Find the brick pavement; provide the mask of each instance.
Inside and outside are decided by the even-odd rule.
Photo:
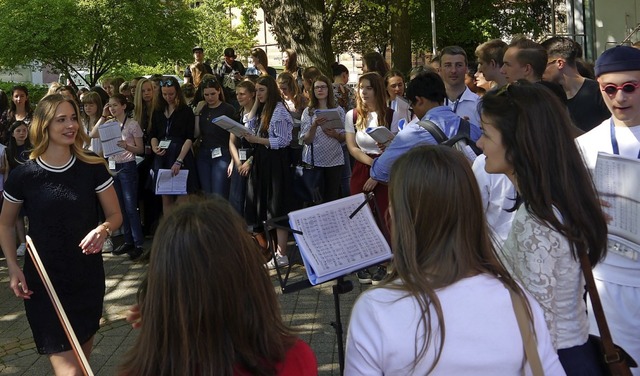
[[[124,353],[131,347],[136,336],[136,331],[131,329],[124,319],[128,307],[134,303],[137,289],[146,268],[145,264],[130,262],[126,256],[113,256],[109,254],[104,256],[107,288],[105,299],[105,310],[99,331],[96,335],[90,362],[92,369],[96,375],[114,375]],[[339,375],[339,367],[336,335],[330,323],[335,321],[334,302],[331,285],[322,285],[279,296],[284,321],[298,331],[301,338],[311,345],[318,359],[319,374],[324,376]],[[22,301],[16,298],[8,287],[8,274],[4,258],[0,258],[0,375],[24,375],[35,376],[53,374],[47,358],[37,354],[26,318]],[[355,282],[353,291],[340,296],[342,318],[345,337],[349,315],[357,294],[362,290],[355,277],[347,277]],[[292,270],[291,282],[304,278],[304,269],[297,264]],[[274,270],[271,274],[276,292],[280,292]]]

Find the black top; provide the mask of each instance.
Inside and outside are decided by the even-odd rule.
[[[568,99],[568,108],[575,125],[579,128],[586,132],[600,124],[605,120],[611,117],[609,110],[604,102],[598,82],[594,80],[586,79],[582,86],[573,98]]]
[[[194,140],[195,122],[195,118],[191,109],[187,106],[183,106],[175,109],[168,119],[162,109],[154,112],[152,120],[152,126],[148,136],[151,138],[155,138],[160,141],[166,138],[183,142],[189,139]]]
[[[103,263],[101,254],[84,255],[78,243],[99,224],[99,202],[97,194],[106,190],[114,183],[104,164],[87,164],[73,157],[66,165],[59,167],[48,166],[41,160],[29,160],[12,171],[5,184],[4,198],[9,202],[22,203],[29,220],[29,233],[69,318],[80,343],[84,343],[99,329],[105,286]],[[39,353],[49,353],[70,350],[70,345],[59,322],[51,302],[30,257],[25,257],[24,273],[29,289],[34,291],[32,298],[24,301],[27,315]]]
[[[230,135],[229,132],[211,122],[211,120],[217,117],[225,115],[235,120],[235,108],[229,104],[223,102],[217,108],[210,108],[206,105],[202,110],[199,118],[200,136],[202,140],[201,147],[202,148],[212,149],[210,148],[220,147],[224,149],[228,149]]]
[[[242,63],[238,60],[234,60],[230,67],[225,61],[219,62],[221,63],[216,64],[215,69],[215,73],[220,76],[225,76],[223,75],[229,74],[235,71],[239,73],[244,77],[246,70]]]

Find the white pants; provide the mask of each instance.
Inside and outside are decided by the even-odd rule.
[[[622,347],[636,362],[640,362],[640,287],[634,287],[621,285],[595,279],[596,284],[608,324],[614,343]],[[589,311],[590,329],[590,333],[599,335],[597,324],[593,312],[590,300],[588,306]],[[640,376],[640,368],[630,368],[634,376]]]

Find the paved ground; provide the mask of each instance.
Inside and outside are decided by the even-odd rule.
[[[138,286],[146,269],[145,264],[130,262],[126,256],[113,256],[107,253],[104,257],[107,289],[105,299],[105,310],[100,329],[95,338],[94,349],[90,361],[93,372],[97,375],[114,375],[123,355],[132,345],[137,333],[128,325],[124,319],[128,307],[134,303]],[[327,284],[279,295],[284,321],[299,331],[299,336],[310,344],[317,356],[320,375],[339,375],[339,364],[337,340],[334,329],[330,324],[335,320],[334,299],[331,286]],[[24,375],[35,376],[52,374],[52,370],[46,357],[37,354],[26,318],[22,301],[16,298],[8,287],[8,275],[5,260],[0,257],[0,375]],[[346,279],[355,281],[353,291],[340,295],[341,309],[345,339],[349,315],[354,302],[361,288],[354,276]],[[290,283],[306,278],[303,267],[297,265],[292,268]],[[280,293],[279,284],[274,270],[272,276],[275,290]]]

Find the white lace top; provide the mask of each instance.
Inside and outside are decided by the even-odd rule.
[[[521,283],[543,308],[545,318],[555,349],[562,349],[584,344],[588,340],[589,324],[586,314],[586,308],[583,296],[585,283],[578,259],[573,258],[569,242],[566,238],[550,227],[535,220],[531,214],[526,210],[525,205],[521,205],[514,217],[512,228],[502,250],[499,253],[503,263],[516,280]]]

